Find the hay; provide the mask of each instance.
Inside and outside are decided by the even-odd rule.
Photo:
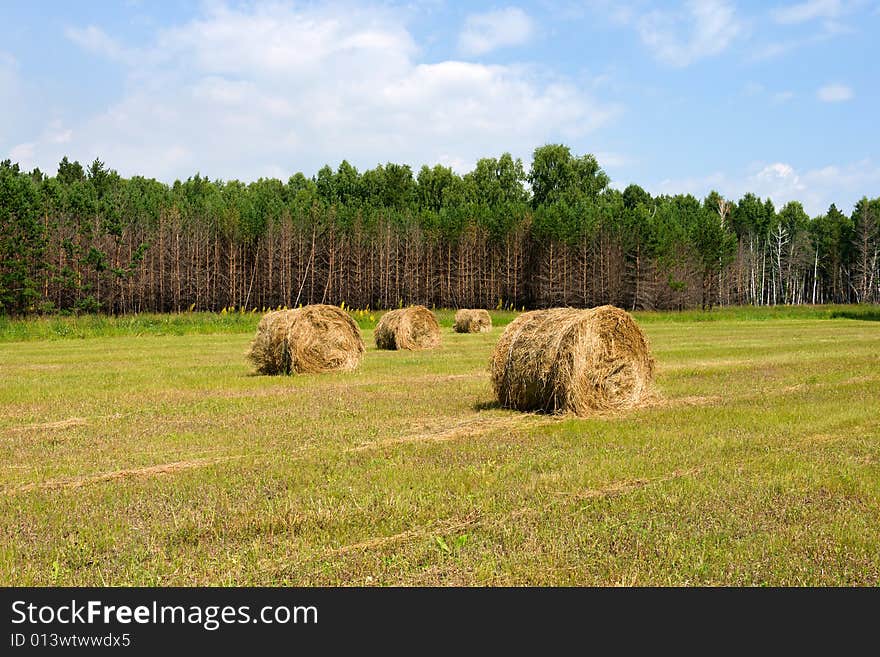
[[[365,346],[358,326],[348,313],[335,306],[319,304],[302,307],[295,312],[287,334],[291,364],[291,371],[298,373],[320,373],[332,371],[350,371],[357,368],[365,352]]]
[[[290,311],[275,311],[267,314],[261,319],[249,356],[259,372],[264,374],[319,373],[334,371],[350,371],[358,366],[365,350],[358,326],[347,313],[335,306],[317,304]]]
[[[255,337],[251,343],[247,357],[254,365],[258,373],[272,375],[286,373],[290,373],[290,360],[287,339],[287,333],[292,321],[292,316],[297,310],[281,310],[267,313],[261,319],[258,325]]]
[[[433,313],[423,306],[411,306],[411,307],[390,311],[383,315],[376,327],[374,334],[376,345],[379,349],[396,349],[419,350],[438,348],[441,341],[440,327]]]
[[[474,333],[491,331],[492,325],[492,321],[488,311],[481,309],[460,309],[455,313],[454,331],[460,333]]]
[[[568,412],[583,416],[595,411],[612,410],[637,406],[647,399],[653,375],[654,365],[646,338],[629,314],[613,306],[603,306],[588,310],[561,308],[528,312],[515,319],[505,330],[495,348],[490,364],[491,377],[497,397],[502,406],[525,411]]]

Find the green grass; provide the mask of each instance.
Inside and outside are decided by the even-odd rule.
[[[710,311],[695,310],[650,312],[637,312],[633,314],[642,322],[687,322],[734,321],[793,320],[820,319],[856,319],[870,321],[880,321],[880,306],[865,304],[863,305],[813,305],[791,306],[735,306],[715,308]]]
[[[199,312],[169,313],[165,314],[149,313],[116,316],[91,314],[83,315],[56,315],[38,316],[19,319],[0,315],[0,342],[44,340],[75,339],[122,336],[207,335],[226,333],[245,333],[254,331],[262,313],[254,310],[249,312],[237,311],[217,313]],[[362,329],[373,329],[384,311],[350,311],[353,317]],[[518,314],[512,311],[493,311],[494,319],[497,326],[505,326]],[[452,328],[455,310],[435,310],[441,326]]]
[[[638,313],[658,360],[657,387],[663,403],[617,415],[583,419],[525,415],[495,408],[485,367],[493,345],[512,313],[497,314],[492,334],[458,335],[450,332],[451,312],[442,312],[443,348],[430,353],[378,352],[372,346],[371,326],[364,326],[368,352],[358,372],[294,377],[253,377],[242,358],[257,316],[155,316],[8,321],[0,327],[0,472],[0,585],[195,585],[694,584],[879,584],[880,570],[880,323],[829,317],[836,312],[871,313],[853,308],[813,308],[818,315],[752,316],[754,309],[713,311],[711,322],[689,313]],[[61,336],[38,322],[73,323],[86,339],[30,339]]]
[[[238,333],[254,331],[261,314],[249,313],[200,313],[176,313],[162,314],[148,313],[117,316],[92,314],[76,316],[49,315],[17,319],[0,316],[0,342],[42,340],[75,339],[122,336],[175,335]]]
[[[255,311],[234,311],[226,313],[192,312],[159,314],[149,313],[118,316],[102,315],[50,315],[16,319],[0,315],[0,342],[91,338],[95,337],[173,335],[205,335],[250,332],[254,331],[262,313]],[[880,321],[880,306],[864,305],[820,306],[734,307],[717,308],[707,312],[698,310],[652,312],[642,311],[634,313],[638,320],[645,323],[738,321],[808,319],[835,319],[844,318]],[[349,311],[363,330],[373,329],[383,311]],[[518,313],[511,311],[492,311],[495,326],[506,326]],[[441,326],[449,328],[453,325],[454,310],[435,310]]]

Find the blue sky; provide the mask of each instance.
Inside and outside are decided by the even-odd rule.
[[[344,157],[363,170],[385,161],[450,165],[463,174],[478,158],[508,151],[528,162],[536,145],[562,141],[578,153],[593,152],[619,188],[635,181],[653,193],[689,192],[703,197],[712,188],[734,199],[749,190],[780,203],[798,198],[812,215],[823,212],[832,201],[847,211],[861,195],[880,196],[880,65],[880,0],[817,0],[766,2],[703,0],[661,3],[599,0],[477,4],[435,1],[314,3],[292,2],[6,2],[0,5],[0,156],[53,172],[64,153],[85,162],[99,157],[124,175],[142,174],[170,181],[200,172],[213,178],[287,177],[298,169],[311,176],[324,162],[336,166]]]

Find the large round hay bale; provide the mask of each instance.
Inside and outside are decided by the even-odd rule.
[[[528,312],[521,315],[506,328],[495,348],[490,364],[492,383],[501,406],[526,411],[569,412],[583,416],[593,411],[635,407],[647,397],[653,377],[654,363],[645,336],[628,313],[613,306],[607,305],[588,310],[561,308]]]
[[[294,312],[288,329],[287,338],[290,360],[290,371],[296,373],[320,373],[334,371],[349,371],[357,368],[366,349],[359,328],[350,315],[338,307],[330,305],[316,304],[303,307]]]
[[[491,331],[492,325],[491,317],[486,309],[461,309],[456,312],[454,320],[454,331],[460,333],[475,333]]]
[[[258,373],[274,375],[275,374],[290,373],[290,360],[287,339],[287,333],[295,310],[280,310],[266,313],[259,322],[255,336],[250,346],[247,357],[254,365]]]
[[[433,313],[425,307],[418,305],[386,312],[382,317],[376,327],[374,334],[376,345],[379,349],[396,349],[417,350],[432,349],[438,347],[441,341],[440,327]]]
[[[249,356],[259,372],[267,374],[316,373],[353,370],[357,367],[365,351],[365,347],[358,326],[348,314],[336,306],[316,304],[294,310],[270,312],[261,319]]]

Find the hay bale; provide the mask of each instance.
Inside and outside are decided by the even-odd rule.
[[[647,397],[653,377],[654,364],[646,338],[630,315],[621,309],[607,305],[588,310],[561,308],[528,312],[521,315],[506,328],[495,348],[490,364],[492,383],[501,406],[526,411],[569,412],[583,416],[593,411],[635,407]]]
[[[291,371],[297,373],[320,373],[334,371],[350,371],[357,368],[365,352],[365,346],[358,326],[349,314],[336,306],[319,304],[304,307],[294,312],[287,335]]]
[[[438,348],[441,341],[440,327],[433,313],[424,306],[411,306],[411,307],[390,311],[384,314],[377,325],[374,334],[376,345],[379,349],[396,349],[419,350]]]
[[[316,304],[294,310],[271,312],[262,318],[248,356],[256,365],[259,372],[268,374],[313,373],[354,370],[358,365],[365,351],[365,347],[357,325],[347,313],[335,306]]]
[[[268,312],[260,319],[256,333],[246,357],[254,364],[258,373],[272,375],[290,372],[290,362],[287,339],[287,333],[296,310],[282,310]]]
[[[474,333],[491,331],[492,325],[491,317],[487,311],[483,309],[460,309],[455,313],[454,331],[460,333]]]

